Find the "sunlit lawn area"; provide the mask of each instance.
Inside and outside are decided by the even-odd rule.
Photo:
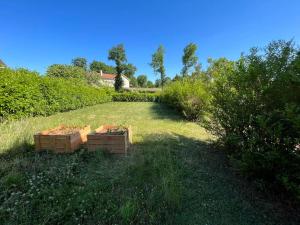
[[[227,161],[222,153],[214,149],[210,144],[213,137],[197,124],[185,121],[179,114],[163,105],[155,103],[115,103],[97,105],[74,111],[58,114],[48,117],[37,117],[1,124],[0,153],[0,224],[138,224],[168,224],[191,225],[196,224],[219,225],[238,225],[297,224],[296,219],[275,210],[271,203],[263,199],[243,180],[239,178],[227,165]],[[101,151],[89,153],[82,149],[73,154],[59,155],[48,153],[35,153],[32,135],[41,130],[53,127],[60,124],[77,125],[90,124],[93,130],[102,124],[131,125],[133,130],[133,148],[127,156],[113,156]]]

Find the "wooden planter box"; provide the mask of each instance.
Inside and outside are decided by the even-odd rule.
[[[87,135],[87,147],[89,151],[94,151],[100,149],[106,150],[107,151],[111,153],[122,154],[126,154],[132,142],[132,137],[131,128],[129,127],[123,127],[121,128],[125,131],[123,132],[114,132],[114,129],[120,128],[121,127],[110,125],[103,125],[94,131],[96,132],[94,132]]]
[[[55,128],[43,131],[35,135],[34,136],[35,147],[36,151],[51,150],[56,153],[68,153],[73,152],[80,147],[80,145],[87,141],[87,134],[91,132],[90,126],[80,127],[70,127],[62,125]]]

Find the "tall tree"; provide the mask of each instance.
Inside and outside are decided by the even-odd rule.
[[[161,85],[163,88],[165,81],[164,83],[166,75],[164,64],[164,52],[165,54],[164,47],[161,45],[160,45],[156,52],[152,55],[152,62],[149,64],[151,65],[153,69],[155,74],[159,73],[160,75]]]
[[[189,43],[184,49],[184,52],[182,58],[183,67],[182,70],[182,74],[184,77],[188,76],[189,71],[192,67],[196,67],[198,62],[198,57],[196,56],[197,46],[197,45],[193,43]]]
[[[115,84],[114,84],[116,92],[121,90],[123,85],[122,74],[124,71],[124,65],[127,61],[127,60],[124,47],[123,44],[120,44],[114,47],[109,50],[109,54],[108,59],[114,61],[116,65],[116,70],[117,74],[115,80]]]
[[[74,58],[72,61],[73,66],[75,66],[83,68],[85,71],[87,68],[87,61],[86,59],[81,57],[76,57],[78,58]]]

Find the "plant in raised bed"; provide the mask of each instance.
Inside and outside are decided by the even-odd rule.
[[[87,134],[90,133],[90,126],[81,127],[73,126],[68,126],[62,125],[55,128],[43,131],[35,135],[34,134],[35,147],[36,151],[51,150],[56,153],[65,153],[72,152],[81,147],[79,146],[87,141]]]
[[[111,153],[126,154],[132,142],[132,138],[131,129],[130,127],[117,126],[111,125],[104,125],[94,131],[96,132],[94,132],[87,135],[87,146],[89,151],[94,151],[100,149],[106,150],[107,151]]]

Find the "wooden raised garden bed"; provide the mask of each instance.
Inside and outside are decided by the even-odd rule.
[[[91,132],[90,126],[80,127],[74,127],[62,125],[55,128],[43,131],[35,135],[34,136],[35,147],[36,151],[47,150],[51,150],[57,153],[66,153],[73,152],[80,147],[80,145],[87,141],[87,134]]]
[[[131,128],[129,127],[124,127],[109,125],[104,125],[94,131],[96,132],[94,132],[87,135],[87,147],[89,151],[94,151],[100,149],[106,150],[107,151],[111,153],[124,154],[126,154],[130,145],[132,142],[132,137]]]

